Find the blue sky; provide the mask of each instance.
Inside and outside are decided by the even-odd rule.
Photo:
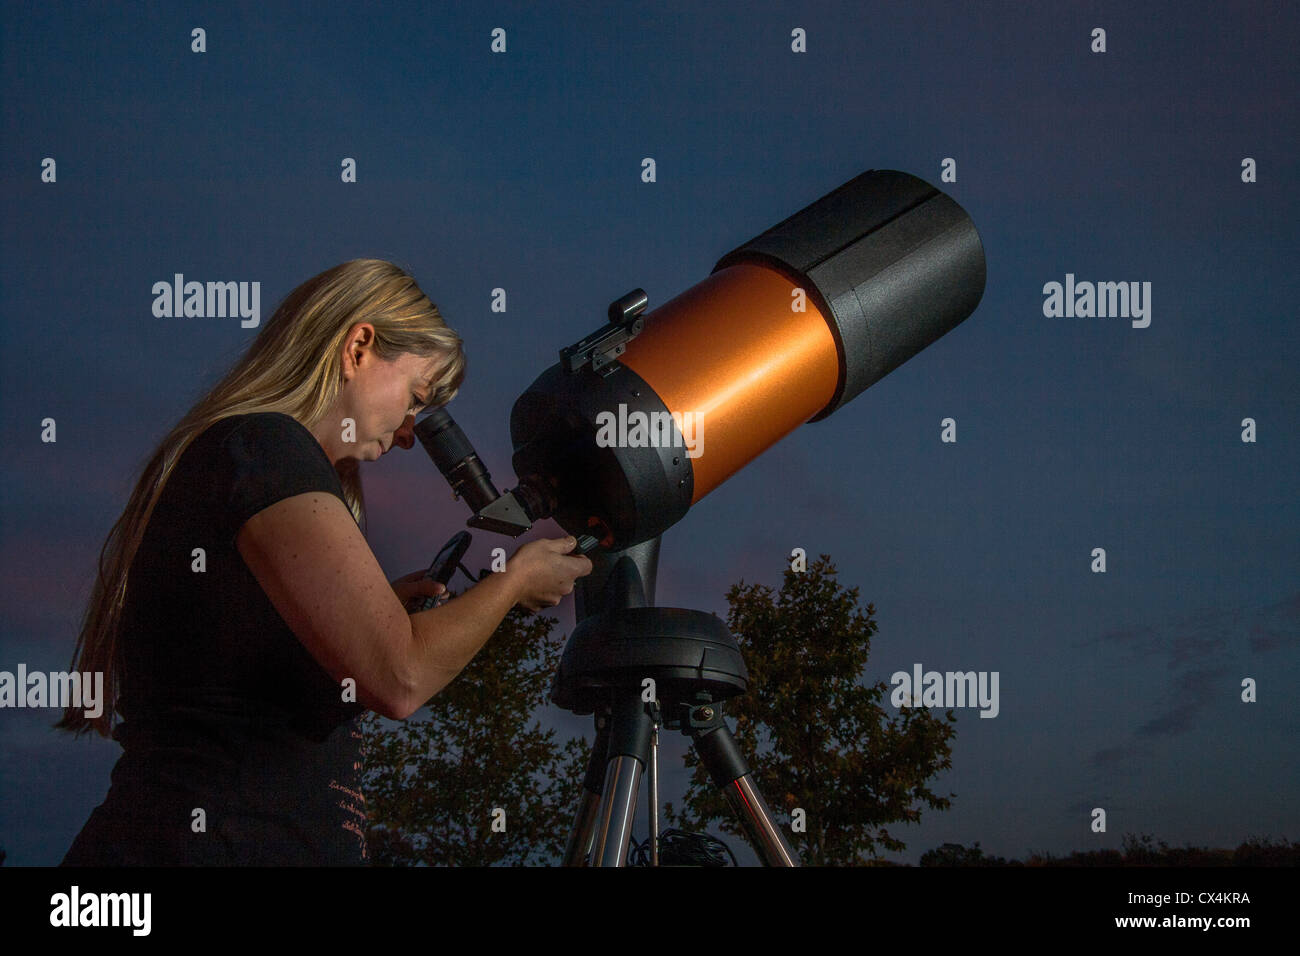
[[[1300,434],[1297,236],[1297,10],[1287,4],[731,3],[707,5],[407,4],[85,5],[3,4],[3,351],[0,390],[7,493],[0,505],[0,670],[65,670],[100,546],[155,443],[253,340],[237,319],[154,318],[151,285],[178,272],[201,281],[260,281],[263,318],[299,282],[343,260],[371,255],[404,263],[466,342],[470,377],[450,408],[503,488],[511,486],[508,417],[513,400],[570,344],[602,324],[609,301],[641,286],[655,308],[706,277],[720,256],[866,169],[902,169],[940,186],[969,212],[984,242],[989,281],[972,317],[825,421],[799,428],[706,498],[664,536],[658,602],[725,613],[725,590],[739,579],[777,586],[790,548],[829,553],[878,619],[867,678],[913,668],[1000,672],[999,717],[959,710],[952,769],[935,782],[954,807],[893,831],[909,845],[900,861],[952,840],[1007,856],[1118,846],[1130,831],[1181,844],[1234,846],[1252,835],[1298,838],[1296,685],[1300,677]],[[0,841],[11,865],[56,863],[106,788],[118,745],[53,733],[54,711],[0,710]],[[421,566],[467,517],[422,451],[365,466],[372,548],[392,578]],[[1043,284],[1075,280],[1152,282],[1152,322],[1043,316]],[[680,799],[680,745],[667,743],[665,799]],[[501,539],[481,534],[466,563],[478,568]],[[341,158],[357,159],[358,182],[339,182]],[[1107,833],[1090,832],[1090,809],[1107,809]],[[41,443],[40,421],[57,419],[58,443]],[[495,287],[509,290],[509,312],[489,310]],[[939,441],[944,417],[957,419],[957,444]],[[58,183],[40,182],[43,158],[57,159]],[[1106,548],[1107,573],[1090,572],[1092,548]],[[1242,678],[1257,679],[1258,702],[1240,701]],[[207,53],[189,51],[193,27],[206,29]],[[790,51],[792,29],[806,30],[808,53]],[[643,157],[655,157],[657,182],[640,181]],[[946,157],[957,160],[957,182],[938,181]],[[1257,161],[1258,181],[1242,183],[1242,158]],[[1107,52],[1090,52],[1093,28],[1105,28]],[[495,27],[506,29],[507,52],[489,51]],[[1240,441],[1244,417],[1257,421],[1258,441]],[[588,723],[554,712],[556,726],[585,730]]]

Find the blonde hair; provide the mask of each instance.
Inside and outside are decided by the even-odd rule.
[[[310,429],[324,416],[342,389],[342,349],[352,329],[361,321],[374,325],[374,352],[381,361],[390,361],[407,352],[426,357],[443,354],[448,359],[432,383],[428,406],[443,406],[456,395],[465,374],[463,342],[404,268],[382,259],[357,259],[337,265],[302,283],[284,299],[240,360],[167,434],[143,470],[125,508],[101,549],[96,577],[73,657],[75,671],[104,673],[104,708],[97,718],[87,718],[81,708],[69,707],[55,727],[81,734],[93,729],[105,737],[112,732],[122,660],[119,629],[128,591],[128,574],[159,496],[180,457],[192,441],[221,418],[263,412],[283,412]],[[347,458],[335,467],[350,511],[364,531],[366,510],[357,460]]]

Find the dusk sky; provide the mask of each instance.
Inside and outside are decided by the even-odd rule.
[[[878,620],[865,680],[914,669],[999,673],[997,718],[958,708],[951,768],[930,784],[954,804],[890,832],[907,844],[900,863],[949,841],[1008,857],[1115,847],[1140,832],[1175,845],[1234,847],[1252,836],[1300,839],[1300,625],[1299,164],[1297,5],[1277,3],[677,3],[586,5],[511,3],[38,5],[3,3],[3,351],[0,380],[6,483],[0,510],[0,671],[66,671],[102,544],[156,444],[257,336],[237,318],[155,318],[152,285],[173,280],[260,282],[262,321],[297,284],[345,259],[382,257],[406,266],[466,344],[469,375],[450,408],[502,489],[514,487],[508,419],[514,399],[570,345],[602,325],[609,302],[640,286],[655,308],[707,277],[721,256],[867,169],[900,169],[940,187],[973,218],[988,260],[985,295],[968,320],[823,421],[800,427],[699,503],[663,537],[657,603],[726,614],[726,590],[739,580],[778,587],[791,549],[828,554]],[[52,731],[59,710],[0,709],[0,842],[11,865],[55,865],[106,791],[118,744]],[[372,548],[390,579],[420,568],[469,515],[419,446],[363,467]],[[1045,284],[1072,281],[1150,283],[1150,320],[1044,315]],[[665,735],[663,799],[681,803],[683,741]],[[478,569],[507,538],[482,532],[464,563]],[[565,732],[590,734],[590,721],[550,708],[545,719]],[[574,623],[570,598],[555,611],[566,634]],[[508,312],[491,311],[492,289],[508,290]],[[357,182],[340,181],[343,158],[357,160]],[[956,419],[957,442],[941,441],[942,419]],[[191,52],[192,29],[206,30],[206,53]],[[41,441],[44,418],[57,421],[57,443]],[[1090,829],[1095,807],[1107,810],[1106,833]],[[493,29],[505,29],[506,53],[491,52]],[[656,182],[642,182],[643,158],[655,159]],[[57,162],[57,182],[41,181],[46,157]],[[1093,549],[1105,548],[1106,573],[1093,572]],[[560,535],[548,521],[527,537]]]

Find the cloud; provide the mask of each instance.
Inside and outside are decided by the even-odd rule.
[[[1169,670],[1177,670],[1191,663],[1202,663],[1224,654],[1244,640],[1252,651],[1269,651],[1300,642],[1300,592],[1278,603],[1255,608],[1202,608],[1187,614],[1176,616],[1157,624],[1114,629],[1075,644],[1079,648],[1113,647],[1125,650],[1134,656],[1163,658]]]
[[[1130,742],[1098,749],[1090,757],[1093,766],[1118,768],[1141,755],[1141,742],[1184,734],[1194,729],[1207,710],[1227,699],[1228,690],[1237,693],[1236,664],[1243,656],[1270,653],[1295,646],[1300,636],[1300,593],[1276,603],[1253,608],[1208,607],[1172,617],[1160,623],[1112,630],[1080,643],[1081,648],[1118,648],[1132,657],[1162,663],[1169,676],[1167,684],[1153,693],[1152,698],[1163,702],[1163,710],[1134,728]]]
[[[1179,705],[1159,716],[1141,725],[1136,732],[1139,736],[1152,736],[1175,735],[1186,732],[1192,725],[1194,716],[1202,709],[1202,704],[1198,702],[1188,702]]]
[[[1140,736],[1160,736],[1181,734],[1191,729],[1198,714],[1214,703],[1223,699],[1225,686],[1230,686],[1227,666],[1199,668],[1179,675],[1175,682],[1174,695],[1176,702],[1164,713],[1142,724],[1135,733]]]

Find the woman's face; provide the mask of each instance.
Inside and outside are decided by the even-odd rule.
[[[373,350],[373,326],[361,324],[349,339],[344,358],[344,386],[331,412],[324,416],[314,432],[333,463],[349,458],[373,462],[395,445],[410,449],[415,441],[413,427],[415,414],[426,405],[431,396],[430,383],[446,360],[441,354],[426,357],[405,352],[389,362],[379,358]],[[350,437],[344,427],[344,420],[349,418],[356,423]]]

